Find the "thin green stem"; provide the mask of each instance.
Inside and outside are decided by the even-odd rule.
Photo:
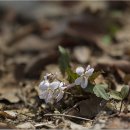
[[[120,114],[122,109],[123,103],[123,99],[121,102],[120,111],[119,109],[119,114]]]

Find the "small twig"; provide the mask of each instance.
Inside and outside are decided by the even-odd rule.
[[[72,118],[84,120],[89,121],[93,121],[93,120],[81,117],[77,116],[68,115],[62,114],[46,114],[43,116],[62,116]]]
[[[119,112],[113,114],[108,117],[111,118],[116,116],[120,116],[119,115],[121,112],[123,104],[123,100],[122,99],[120,108]]]
[[[48,125],[52,125],[52,124],[51,120],[50,122],[44,123],[35,124],[34,126],[36,127],[40,127]]]

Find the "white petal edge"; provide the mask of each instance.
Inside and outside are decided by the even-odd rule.
[[[64,93],[65,92],[61,91],[60,92],[56,98],[57,102],[61,100],[63,97]]]
[[[52,103],[53,101],[53,94],[50,90],[45,100],[46,103]]]
[[[48,95],[48,91],[43,91],[45,92],[41,92],[39,95],[39,98],[42,99],[46,99],[46,98]]]
[[[88,79],[86,78],[84,78],[81,83],[81,87],[84,88],[86,88],[88,84]]]
[[[44,79],[42,82],[40,82],[39,86],[41,86],[45,83]]]
[[[93,74],[94,70],[94,68],[92,68],[88,70],[84,73],[87,74],[89,76],[91,76]]]
[[[44,91],[45,90],[49,87],[50,83],[47,81],[42,81],[39,86],[40,89]]]
[[[76,69],[76,73],[79,75],[82,75],[84,72],[84,68],[83,67],[79,67]]]
[[[50,84],[50,88],[53,90],[57,89],[59,87],[60,83],[59,81],[55,81],[51,83]]]
[[[75,82],[76,85],[80,85],[82,81],[82,77],[80,77],[76,79]]]
[[[86,69],[86,71],[90,69],[91,68],[89,64]]]
[[[63,87],[64,85],[63,81],[62,83],[61,81],[59,87]]]

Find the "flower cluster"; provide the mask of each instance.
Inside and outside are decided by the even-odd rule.
[[[53,79],[52,77],[56,77],[52,74],[47,74],[44,76],[44,80],[40,83],[39,87],[40,91],[39,95],[40,99],[44,99],[46,103],[53,103],[55,101],[57,102],[61,100],[63,97],[65,89],[68,88],[65,84],[66,83],[64,83],[60,81],[55,79],[55,78]],[[75,80],[74,85],[75,87],[75,85],[79,85],[83,88],[86,88],[88,84],[88,78],[93,74],[94,70],[94,68],[91,68],[89,64],[86,69],[86,70],[82,67],[78,67],[76,70],[76,72],[78,76],[79,77]]]
[[[79,67],[76,69],[76,73],[81,77],[79,77],[75,80],[75,84],[78,85],[79,85],[83,88],[86,88],[88,84],[88,78],[93,74],[94,70],[94,68],[91,68],[89,64],[86,69],[86,71],[83,67]]]
[[[40,91],[39,97],[41,98],[39,99],[44,99],[46,103],[54,103],[52,102],[56,100],[57,102],[62,99],[64,93],[64,89],[67,87],[64,87],[64,83],[57,80],[57,81],[50,82],[49,79],[52,75],[53,74],[46,74],[46,76],[44,76],[44,80],[40,83],[39,87]]]

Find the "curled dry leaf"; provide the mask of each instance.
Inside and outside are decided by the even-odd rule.
[[[16,119],[17,117],[15,112],[11,111],[0,111],[0,116],[4,117],[5,118],[12,119]]]
[[[93,95],[88,99],[80,101],[77,105],[78,110],[74,108],[73,110],[73,108],[69,111],[68,115],[69,114],[82,117],[92,118],[94,117],[102,110],[106,103],[106,101],[102,99],[97,97],[94,95]]]

